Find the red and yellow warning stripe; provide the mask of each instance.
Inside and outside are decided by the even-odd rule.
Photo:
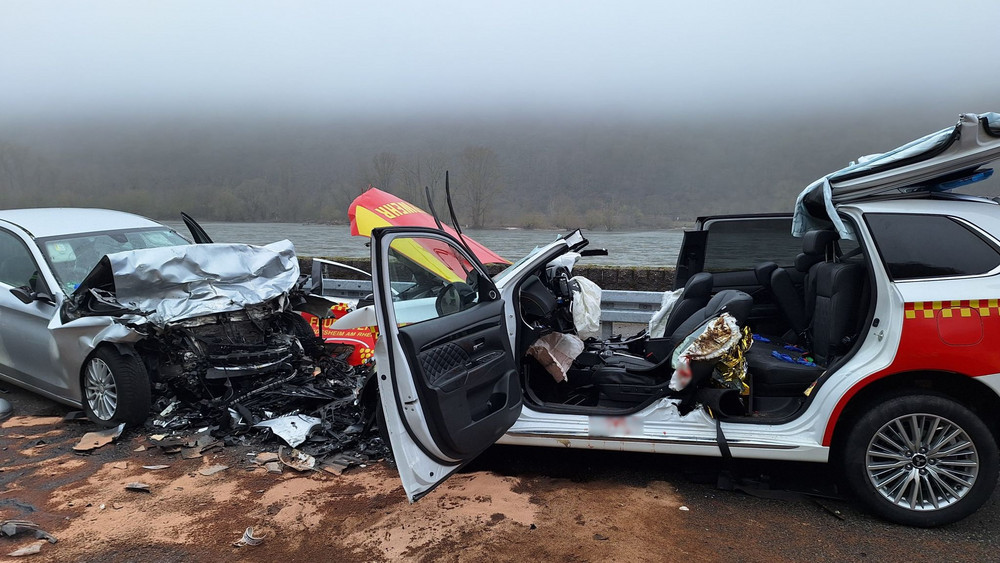
[[[961,317],[972,317],[974,313],[981,317],[988,317],[992,315],[1000,316],[1000,299],[980,299],[976,300],[955,300],[914,302],[904,303],[904,319],[933,319],[937,315],[936,311],[940,311],[940,316],[944,318]]]

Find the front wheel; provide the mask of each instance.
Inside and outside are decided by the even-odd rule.
[[[114,427],[124,422],[131,427],[141,426],[148,416],[151,405],[151,390],[149,376],[141,360],[135,356],[122,354],[110,347],[101,347],[87,360],[83,370],[83,404],[85,412],[89,419],[102,427]]]
[[[916,394],[896,397],[878,405],[860,418],[851,430],[842,453],[842,463],[847,483],[857,498],[875,513],[889,520],[906,525],[925,527],[939,526],[957,521],[973,513],[988,500],[996,484],[1000,463],[996,441],[986,424],[972,411],[952,400],[941,396]]]

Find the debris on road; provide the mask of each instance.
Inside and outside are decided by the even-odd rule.
[[[55,538],[43,530],[36,524],[32,522],[23,520],[5,520],[0,523],[0,534],[11,537],[23,532],[32,532],[36,539],[43,539],[53,544],[58,542]]]
[[[123,423],[117,426],[100,431],[88,432],[83,436],[78,444],[73,447],[73,450],[77,452],[87,452],[101,447],[110,443],[119,437],[125,428],[125,424]]]
[[[253,546],[259,545],[264,539],[266,535],[254,536],[254,527],[247,527],[242,537],[242,538],[233,543],[234,547]]]
[[[153,416],[145,423],[150,443],[164,454],[180,454],[183,459],[197,459],[210,450],[228,445],[251,445],[268,443],[275,436],[296,450],[290,459],[280,461],[300,471],[315,469],[324,461],[342,470],[389,456],[389,449],[373,429],[375,411],[361,401],[361,394],[366,385],[371,384],[374,371],[371,365],[353,367],[344,362],[346,355],[335,356],[326,352],[320,340],[310,354],[315,362],[315,369],[301,369],[272,375],[232,378],[227,393],[213,394],[208,387],[185,386],[178,381],[157,384],[154,393]],[[278,455],[270,454],[255,461],[271,470],[267,463],[279,461]]]
[[[290,446],[294,448],[297,447],[305,441],[311,431],[323,421],[319,418],[300,414],[284,416],[260,422],[252,426],[255,428],[269,428],[271,432],[282,439]]]
[[[308,471],[315,469],[316,463],[316,459],[312,456],[295,449],[291,449],[285,457],[285,449],[282,445],[278,451],[278,457],[282,464],[300,472]]]
[[[37,542],[27,546],[19,549],[9,553],[7,555],[11,557],[20,557],[39,553],[42,546],[46,542]]]
[[[139,482],[133,482],[125,484],[125,489],[130,491],[151,493],[150,485]]]
[[[198,472],[203,476],[210,476],[230,468],[226,465],[217,464],[219,465],[213,465],[202,469]]]

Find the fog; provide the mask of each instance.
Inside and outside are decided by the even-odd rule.
[[[1000,87],[990,30],[998,11],[993,1],[836,2],[825,5],[797,2],[464,2],[98,2],[79,3],[0,0],[0,173],[0,205],[103,205],[164,217],[199,192],[204,213],[215,218],[343,221],[345,203],[368,184],[415,194],[422,185],[438,185],[443,168],[495,194],[485,224],[517,224],[583,221],[591,207],[634,207],[652,227],[722,208],[780,208],[807,182],[863,154],[886,150],[917,136],[953,124],[960,112],[997,110]],[[292,209],[259,209],[245,202],[283,192],[303,200]],[[473,179],[470,171],[484,162],[493,167],[487,177]],[[622,221],[603,221],[591,212],[589,223],[619,228]],[[540,199],[529,221],[523,210],[531,198]],[[241,208],[231,218],[222,210]]]

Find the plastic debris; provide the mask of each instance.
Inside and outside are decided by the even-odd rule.
[[[143,469],[150,470],[160,470],[165,469],[171,467],[168,465],[145,465],[147,466],[143,466],[142,465]]]
[[[199,470],[199,473],[204,476],[210,476],[220,472],[229,468],[228,466],[219,464],[220,465],[213,465]]]
[[[18,557],[30,555],[39,553],[44,542],[37,542],[27,546],[19,549],[9,553],[7,555],[11,557]]]
[[[150,485],[139,482],[132,482],[125,485],[125,489],[131,491],[151,493]]]
[[[119,437],[125,428],[125,424],[123,423],[115,427],[100,431],[86,433],[81,439],[79,443],[73,447],[73,450],[79,452],[87,452],[101,447],[110,443]]]
[[[247,527],[241,539],[233,543],[234,547],[253,546],[259,545],[265,539],[265,535],[261,534],[260,536],[254,536],[254,531],[253,527]]]
[[[315,469],[316,463],[316,459],[312,456],[295,449],[291,449],[286,456],[284,446],[280,446],[278,453],[279,461],[286,466],[301,472]]]
[[[680,506],[679,509],[681,511],[690,511],[690,509],[686,506]]]
[[[290,446],[294,448],[298,446],[304,442],[313,428],[320,425],[323,421],[319,418],[300,414],[296,414],[259,422],[252,427],[257,428],[268,428],[276,435],[281,438]]]
[[[58,543],[55,538],[43,530],[36,524],[32,522],[23,520],[5,520],[0,523],[0,534],[11,537],[23,532],[32,532],[35,538],[47,540],[50,543]]]

